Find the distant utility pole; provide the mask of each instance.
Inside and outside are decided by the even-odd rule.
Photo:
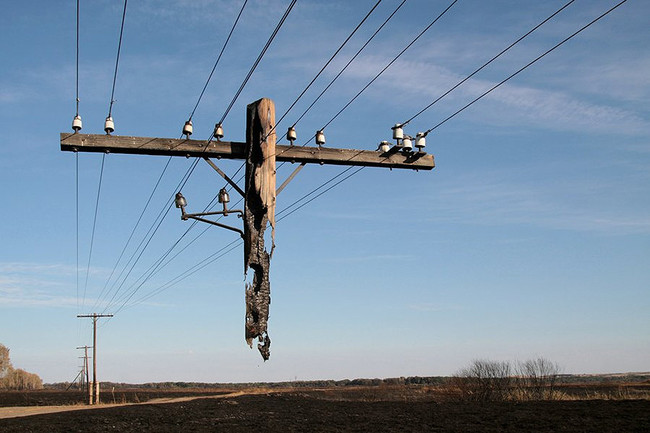
[[[89,404],[92,404],[92,393],[89,380],[89,375],[88,352],[88,348],[91,346],[84,345],[86,346],[77,347],[77,349],[84,349],[84,357],[83,355],[84,362],[82,370],[82,391],[87,389],[88,393],[89,400]],[[84,382],[86,387],[84,389]],[[84,380],[84,375],[85,377],[85,383]]]
[[[270,339],[267,332],[270,297],[270,285],[269,278],[270,256],[264,246],[264,232],[268,223],[275,230],[276,197],[306,164],[394,168],[420,170],[432,170],[435,164],[433,156],[424,152],[425,134],[419,133],[414,143],[417,150],[413,152],[412,137],[403,134],[402,125],[394,125],[393,138],[398,141],[392,148],[387,141],[381,143],[378,150],[361,150],[324,147],[325,139],[323,130],[315,133],[317,147],[293,146],[296,135],[295,129],[290,127],[286,137],[292,145],[276,145],[275,120],[275,108],[272,100],[263,98],[247,106],[246,142],[231,142],[219,141],[224,136],[221,124],[215,125],[214,136],[218,141],[189,140],[193,125],[188,121],[183,129],[186,139],[134,137],[109,135],[114,129],[106,127],[106,135],[79,134],[80,125],[73,125],[74,133],[60,133],[61,151],[92,152],[193,157],[203,158],[214,169],[244,198],[244,211],[229,211],[225,205],[230,200],[225,189],[220,192],[219,201],[224,204],[224,211],[195,214],[185,213],[186,200],[180,192],[176,195],[176,206],[181,209],[182,220],[193,219],[221,226],[240,233],[244,242],[244,270],[251,268],[255,271],[252,283],[246,285],[246,305],[245,338],[251,348],[254,338],[259,340],[258,348],[265,361],[270,357]],[[243,190],[209,159],[213,157],[217,159],[241,159],[246,161],[245,186]],[[242,214],[244,221],[244,231],[201,217],[218,214],[226,216],[229,212]],[[276,189],[276,160],[300,164],[281,186]]]
[[[93,347],[92,345],[93,353],[93,379],[92,384],[89,388],[89,404],[99,404],[99,384],[97,380],[97,319],[105,317],[113,317],[113,314],[102,314],[92,313],[94,314],[82,315],[77,315],[78,318],[93,318]]]

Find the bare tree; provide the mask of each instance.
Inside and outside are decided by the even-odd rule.
[[[504,361],[474,360],[469,367],[462,369],[452,378],[452,382],[459,391],[462,399],[476,401],[503,401],[509,398],[512,380],[510,363]]]
[[[536,400],[551,399],[555,398],[556,392],[555,388],[560,369],[559,365],[543,357],[538,358],[517,363],[516,370],[518,387],[521,392],[521,397]]]

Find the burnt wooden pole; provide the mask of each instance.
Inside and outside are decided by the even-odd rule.
[[[270,357],[270,340],[267,330],[270,299],[270,287],[269,272],[274,243],[276,196],[295,176],[305,164],[373,167],[420,170],[432,170],[435,165],[433,156],[421,150],[415,152],[399,143],[388,150],[362,150],[351,148],[335,148],[320,146],[299,146],[276,144],[274,103],[265,97],[247,106],[246,142],[193,140],[188,137],[180,139],[71,133],[60,133],[60,144],[63,151],[175,156],[203,158],[244,197],[244,270],[253,269],[252,283],[246,283],[246,305],[245,338],[251,348],[254,340],[258,339],[258,348],[265,361]],[[209,158],[246,160],[245,187],[243,191],[212,162]],[[283,184],[276,190],[276,162],[288,162],[300,164]],[[224,225],[199,217],[221,213],[186,214],[182,207],[182,219],[192,218],[224,227]],[[270,253],[265,246],[265,232],[268,224],[272,229]],[[230,230],[241,231],[225,225]]]
[[[269,99],[263,98],[247,106],[246,158],[244,228],[244,249],[245,271],[252,269],[254,273],[252,283],[246,283],[246,307],[245,338],[251,348],[254,339],[258,339],[258,348],[264,360],[268,360],[270,353],[270,340],[267,330],[270,299],[270,282],[269,278],[270,260],[274,242],[276,195],[276,157],[275,110],[273,102]],[[265,249],[265,231],[268,223],[272,231],[271,254]]]

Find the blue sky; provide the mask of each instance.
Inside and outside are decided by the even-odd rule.
[[[173,286],[168,282],[237,239],[235,233],[211,227],[140,287],[138,280],[189,226],[173,208],[127,278],[113,284],[192,161],[181,158],[172,160],[111,280],[110,274],[167,161],[165,157],[106,155],[90,267],[88,261],[102,155],[79,153],[79,278],[76,253],[75,154],[59,151],[59,132],[69,131],[75,108],[75,1],[4,4],[0,28],[3,64],[0,70],[0,125],[4,131],[0,175],[4,195],[0,229],[0,342],[10,348],[14,365],[39,374],[46,382],[73,380],[80,364],[76,347],[91,343],[91,322],[75,315],[96,312],[118,313],[99,327],[100,379],[133,383],[170,380],[230,382],[452,374],[475,358],[521,360],[544,355],[570,374],[650,370],[650,111],[649,3],[631,0],[451,120],[428,135],[427,150],[435,155],[436,167],[431,173],[367,168],[279,222],[271,268],[270,361],[266,362],[244,342],[244,283],[242,249],[238,247]],[[179,137],[240,7],[241,2],[164,0],[129,2],[112,114],[118,135]],[[461,0],[325,130],[329,146],[370,149],[391,135],[390,127],[417,112],[566,2]],[[274,99],[279,118],[376,1],[299,1],[225,121],[226,140],[244,141],[245,105],[264,96]],[[300,145],[324,124],[450,3],[445,1],[408,0],[386,27],[297,126]],[[617,3],[579,0],[407,126],[411,135],[430,128]],[[85,133],[101,133],[109,104],[123,2],[81,0],[79,93]],[[194,117],[194,138],[207,139],[290,1],[250,0]],[[385,0],[277,129],[286,130],[398,4],[397,0]],[[225,183],[202,162],[183,189],[190,211],[202,210]],[[307,166],[278,198],[279,211],[342,171],[340,167]],[[174,254],[206,228],[198,225],[182,240]],[[232,175],[241,163],[222,160],[220,167]],[[277,170],[281,182],[291,171],[289,164]]]

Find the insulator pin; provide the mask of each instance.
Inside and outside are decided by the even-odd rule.
[[[110,135],[115,130],[114,126],[114,122],[112,116],[108,116],[105,121],[104,128],[105,132]]]
[[[74,118],[72,124],[72,128],[75,132],[75,133],[81,130],[82,128],[82,121],[81,116],[77,114]]]

